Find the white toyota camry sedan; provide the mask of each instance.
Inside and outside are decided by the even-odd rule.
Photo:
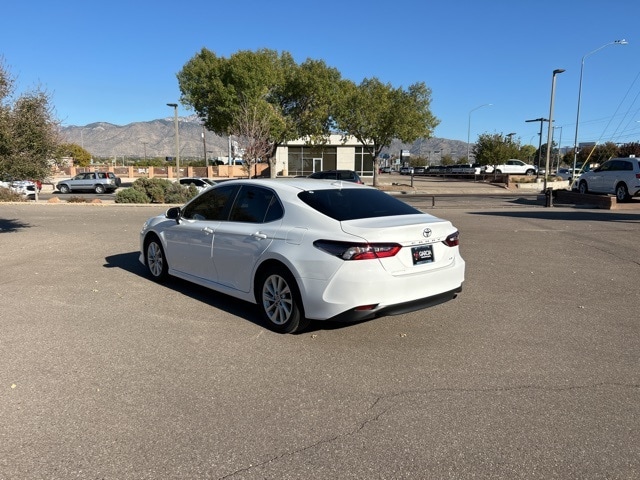
[[[183,206],[170,208],[165,214],[149,219],[141,229],[139,260],[146,266],[151,277],[158,281],[175,276],[257,305],[268,327],[278,332],[291,333],[304,329],[311,320],[335,320],[356,321],[417,310],[453,299],[461,291],[466,265],[459,252],[459,232],[450,222],[424,213],[375,188],[343,181],[302,178],[233,180],[220,183],[208,189]]]

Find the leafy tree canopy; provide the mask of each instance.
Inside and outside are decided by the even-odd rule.
[[[272,145],[271,156],[279,144],[302,137],[323,138],[328,135],[331,124],[331,114],[337,93],[335,86],[340,80],[340,73],[335,69],[327,67],[323,61],[308,60],[298,65],[289,53],[263,49],[256,51],[240,51],[227,58],[219,57],[205,47],[185,64],[177,76],[181,93],[181,102],[193,108],[204,121],[207,128],[221,136],[239,130],[238,119],[243,119],[247,110],[254,112],[269,122],[268,139]]]
[[[492,165],[501,164],[510,159],[519,158],[521,151],[519,141],[514,141],[501,133],[483,134],[479,135],[478,139],[473,149],[476,163],[483,165]]]
[[[13,100],[12,96],[15,83],[1,57],[0,60],[0,176],[9,179],[26,179],[41,180],[48,176],[50,169],[50,162],[58,144],[57,131],[57,121],[54,117],[48,93],[38,90],[25,93]]]
[[[56,159],[60,159],[65,157],[69,157],[73,158],[74,165],[84,167],[90,165],[92,157],[90,153],[79,145],[72,143],[65,143],[59,145],[56,151]]]
[[[381,149],[389,146],[395,137],[409,144],[419,138],[429,138],[440,121],[430,112],[431,90],[422,82],[413,84],[406,90],[382,83],[378,78],[364,79],[359,86],[347,81],[342,82],[342,100],[339,104],[334,118],[337,127],[345,136],[351,135],[364,144],[374,159],[376,166]],[[374,168],[374,186],[377,182],[377,168]]]

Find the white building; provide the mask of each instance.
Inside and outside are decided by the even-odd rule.
[[[276,170],[279,176],[306,176],[316,171],[340,169],[356,171],[361,176],[373,176],[373,158],[365,149],[363,145],[353,137],[348,137],[345,142],[340,134],[334,134],[330,136],[329,143],[324,145],[307,145],[305,140],[295,140],[277,148],[276,155]]]

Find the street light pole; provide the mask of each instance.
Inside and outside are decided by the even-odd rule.
[[[553,118],[554,101],[555,95],[556,75],[564,72],[564,69],[557,69],[553,71],[552,82],[551,94],[550,107],[549,119],[547,146],[545,167],[544,184],[544,190],[547,194],[547,181],[549,174],[550,170],[550,154],[552,146]],[[548,205],[552,204],[549,201],[547,204]]]
[[[174,113],[175,135],[176,161],[176,179],[179,180],[180,178],[180,174],[179,141],[178,115],[178,104],[174,103],[167,103],[166,105],[174,108]]]
[[[553,138],[555,138],[555,130],[558,129],[560,130],[559,140],[558,141],[558,152],[556,164],[556,171],[559,167],[560,163],[560,159],[562,147],[561,148],[562,140],[562,133],[563,127],[561,126],[554,126],[553,129],[554,129],[553,134]]]
[[[470,133],[471,117],[471,113],[483,107],[493,105],[490,103],[486,104],[484,104],[474,108],[469,112],[468,119],[468,127],[467,148],[467,163],[471,164],[470,159]]]
[[[539,178],[540,163],[541,151],[541,144],[543,124],[546,121],[548,121],[548,119],[540,117],[542,118],[540,118],[528,120],[524,121],[528,123],[531,122],[540,122],[539,142],[539,146],[537,154],[536,171],[536,180],[540,179]],[[546,171],[545,174],[547,173]]]
[[[205,167],[208,167],[207,153],[206,146],[205,130],[205,126],[203,123],[202,128],[202,133],[203,147],[205,163]]]
[[[577,108],[575,132],[574,143],[574,157],[572,174],[575,170],[577,162],[578,146],[578,136],[581,102],[581,98],[583,78],[584,64],[586,57],[587,57],[597,52],[610,45],[626,45],[629,43],[624,39],[623,39],[610,42],[586,54],[582,57],[579,81],[578,101]],[[571,189],[573,187],[573,183],[576,179],[572,179]],[[576,177],[573,174],[572,177]]]

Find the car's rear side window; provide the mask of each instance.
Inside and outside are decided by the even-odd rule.
[[[335,189],[313,190],[301,192],[298,196],[303,202],[325,215],[339,221],[343,221],[364,218],[417,214],[422,212],[395,198],[379,190],[366,188],[355,188],[353,189]]]
[[[243,186],[240,191],[232,208],[229,219],[231,221],[254,223],[264,223],[276,220],[282,216],[283,212],[282,208],[273,191],[268,189],[254,186]]]

